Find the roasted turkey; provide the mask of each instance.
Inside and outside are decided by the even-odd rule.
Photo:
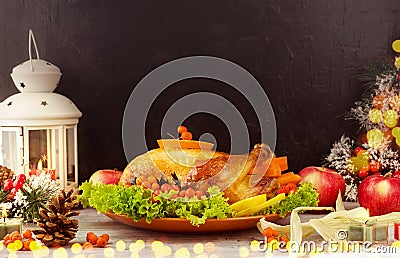
[[[136,183],[136,178],[143,176],[148,176],[152,175],[159,179],[174,180],[179,182],[182,187],[190,187],[194,189],[204,191],[213,185],[217,185],[224,191],[224,195],[229,198],[229,202],[231,203],[260,194],[266,193],[268,197],[273,197],[279,187],[279,182],[275,179],[266,177],[264,174],[274,154],[266,144],[257,144],[248,154],[238,155],[230,155],[226,153],[211,150],[197,149],[163,148],[155,149],[137,157],[130,162],[124,171],[120,181],[125,186],[129,186]]]

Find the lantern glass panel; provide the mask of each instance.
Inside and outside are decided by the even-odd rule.
[[[23,173],[22,162],[23,164],[22,155],[22,142],[21,127],[0,127],[0,153],[1,151],[0,160],[0,165],[6,166],[8,168],[17,173]]]
[[[67,180],[70,181],[75,182],[75,170],[76,166],[75,151],[76,148],[75,143],[75,128],[71,127],[73,128],[67,128],[66,131],[66,141],[67,165]]]
[[[32,169],[37,169],[48,168],[49,163],[51,157],[50,156],[48,152],[48,141],[50,140],[48,136],[47,129],[42,129],[44,130],[29,130],[29,167]]]

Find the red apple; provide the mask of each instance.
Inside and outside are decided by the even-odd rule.
[[[390,174],[384,175],[386,176],[376,175],[370,176],[364,179],[359,186],[358,191],[358,200],[360,205],[365,208],[369,209],[370,215],[375,216],[381,215],[393,212],[400,212],[400,178],[394,177],[390,177]]]
[[[345,181],[343,177],[339,174],[331,169],[320,167],[311,166],[303,169],[298,174],[302,177],[301,182],[310,182],[317,191],[319,195],[319,207],[335,207],[336,199],[340,190],[343,197],[345,190]]]
[[[103,170],[99,170],[92,174],[92,175],[89,180],[90,181],[95,184],[100,182],[106,184],[113,184],[117,185],[118,184],[123,172],[116,169],[101,169]]]

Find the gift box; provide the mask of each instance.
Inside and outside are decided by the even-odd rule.
[[[376,241],[386,241],[388,236],[387,231],[388,233],[388,227],[386,223],[379,223],[378,224],[376,220],[369,220],[364,223],[358,222],[351,222],[349,226],[348,227],[348,238],[346,238],[350,241],[359,241],[368,242],[366,241],[373,243]]]

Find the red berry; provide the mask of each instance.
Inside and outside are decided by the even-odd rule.
[[[370,163],[370,169],[369,167],[370,172],[375,173],[379,171],[380,169],[380,165],[378,161],[372,160]]]
[[[369,172],[370,168],[370,166],[367,162],[367,164],[363,166],[360,170],[361,171]]]
[[[288,183],[287,185],[289,189],[289,191],[292,190],[296,190],[297,187],[295,183],[293,182]]]
[[[10,191],[13,187],[13,183],[12,179],[7,179],[6,181],[5,179],[4,186],[5,187],[3,187],[5,191]]]
[[[15,189],[19,190],[22,186],[22,185],[25,183],[17,180],[15,180],[13,184],[14,189]]]
[[[358,176],[363,179],[364,178],[368,176],[368,170],[364,170],[362,168],[359,172],[358,170]]]
[[[280,189],[281,192],[287,194],[288,194],[290,190],[287,184],[283,185],[282,185]]]
[[[365,150],[361,147],[357,147],[355,150],[355,154],[358,155],[360,151]]]
[[[9,199],[14,199],[14,198],[16,194],[19,189],[15,188],[11,189],[11,190],[8,196]]]
[[[26,178],[27,177],[23,174],[19,174],[18,176],[17,174],[16,180],[18,181],[25,182]]]

